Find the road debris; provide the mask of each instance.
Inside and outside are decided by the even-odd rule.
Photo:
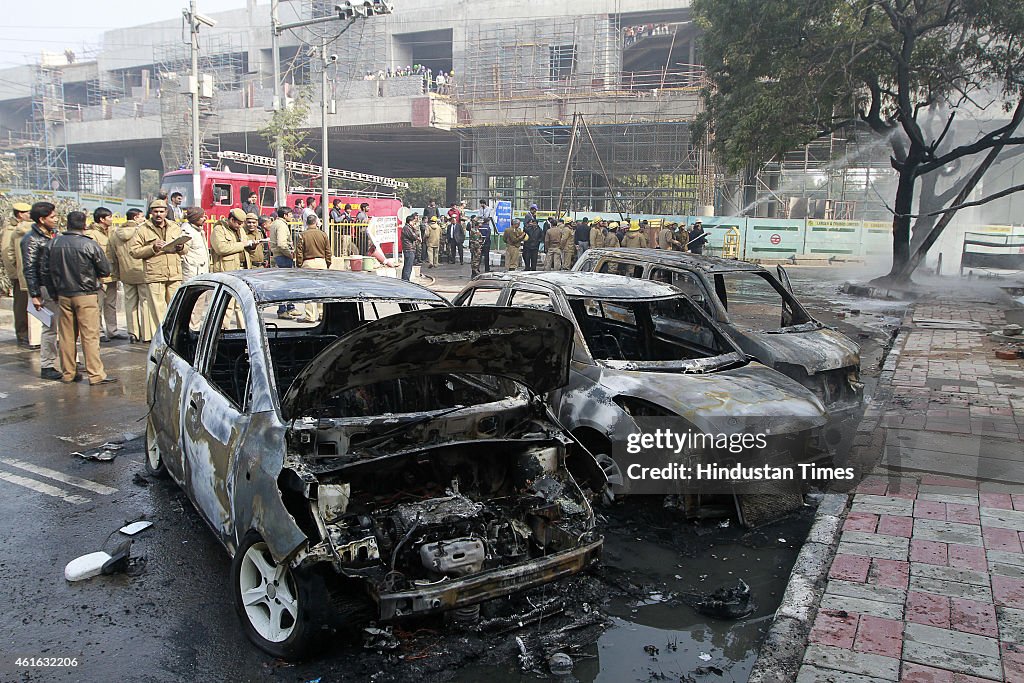
[[[132,536],[152,526],[152,522],[145,520],[139,520],[126,525],[120,528],[119,532],[127,535]]]
[[[739,619],[752,613],[756,609],[749,585],[740,578],[736,586],[729,588],[720,588],[709,594],[684,596],[684,600],[694,608],[700,614],[721,619]]]
[[[102,450],[91,453],[73,452],[71,454],[87,460],[106,462],[112,461],[119,455],[115,452],[110,450]]]

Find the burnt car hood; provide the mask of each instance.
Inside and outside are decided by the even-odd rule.
[[[819,328],[804,331],[752,332],[747,335],[751,344],[757,344],[757,349],[744,348],[746,352],[757,357],[767,364],[772,365],[783,363],[803,367],[808,374],[813,374],[850,367],[860,367],[859,346],[844,334],[830,328]]]
[[[745,367],[698,375],[655,372],[602,372],[601,383],[614,394],[634,396],[654,403],[684,418],[697,428],[710,433],[727,433],[767,428],[773,433],[801,431],[823,426],[828,418],[825,408],[811,392],[795,381],[771,369],[752,362]]]
[[[528,386],[540,394],[567,384],[574,329],[572,323],[560,315],[542,310],[473,306],[412,311],[387,317],[362,326],[336,340],[302,369],[281,400],[282,416],[287,420],[296,419],[335,393],[344,389],[408,376],[450,374],[473,374],[505,377]]]

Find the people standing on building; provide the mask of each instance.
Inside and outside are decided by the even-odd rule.
[[[505,255],[506,267],[507,271],[519,270],[522,247],[527,240],[527,236],[521,225],[520,219],[512,219],[511,227],[504,232],[504,239],[506,243]]]
[[[474,216],[470,222],[468,234],[471,257],[471,277],[475,278],[481,273],[481,264],[482,250],[484,239],[481,229],[482,224],[479,216]]]
[[[143,212],[138,209],[131,209],[126,212],[126,222],[116,227],[109,235],[107,256],[111,264],[112,275],[121,283],[124,295],[124,306],[127,324],[127,330],[130,342],[135,343],[151,337],[155,327],[154,323],[149,319],[147,309],[143,304],[145,284],[144,264],[142,260],[132,257],[129,250],[129,244],[139,227],[139,219]]]
[[[167,307],[181,283],[182,276],[180,255],[185,250],[185,243],[170,245],[182,236],[180,226],[167,218],[168,209],[165,200],[153,200],[149,207],[150,218],[141,224],[129,244],[129,253],[135,258],[143,260],[145,277],[144,302],[146,313],[153,324],[154,329],[162,323]]]
[[[590,230],[589,219],[585,217],[575,226],[574,233],[575,249],[577,257],[582,255],[590,246]]]
[[[540,247],[543,239],[543,232],[536,218],[533,214],[528,213],[526,218],[524,231],[526,236],[526,240],[523,245],[522,251],[524,262],[524,269],[530,271],[536,271]]]
[[[564,261],[562,249],[562,243],[564,236],[564,221],[560,219],[555,222],[554,226],[549,228],[544,235],[544,239],[546,258],[545,266],[547,270],[562,270]]]
[[[169,219],[177,223],[184,221],[184,210],[181,206],[184,198],[181,192],[173,192],[170,196],[169,212],[168,215]]]
[[[446,227],[445,236],[447,244],[450,264],[454,264],[456,251],[458,252],[459,264],[464,264],[464,251],[465,229],[462,222],[460,212],[458,220],[451,220]]]
[[[210,255],[207,247],[205,234],[203,230],[206,214],[202,207],[190,207],[185,212],[186,222],[182,223],[181,228],[182,234],[190,238],[182,255],[182,271],[183,279],[187,280],[192,277],[210,273]]]
[[[58,336],[62,371],[61,380],[68,383],[81,380],[81,376],[77,371],[77,342],[80,337],[86,370],[90,385],[112,384],[119,380],[107,375],[100,356],[100,313],[99,296],[103,279],[110,275],[111,267],[104,250],[98,242],[85,234],[86,216],[84,212],[74,211],[67,215],[67,231],[54,237],[49,248],[40,253],[42,277],[52,283],[59,309]]]
[[[428,268],[433,268],[438,265],[439,251],[441,239],[441,229],[438,217],[432,217],[428,223],[426,236],[427,254],[427,262]]]
[[[703,228],[702,221],[698,220],[694,222],[692,229],[689,234],[689,242],[688,247],[690,252],[697,255],[702,255],[703,248],[706,244],[707,240],[706,234]]]
[[[109,275],[101,279],[101,286],[99,290],[99,308],[102,314],[102,325],[100,333],[100,341],[105,342],[116,339],[129,339],[128,334],[118,331],[117,306],[119,281],[114,277]],[[98,207],[93,213],[93,223],[86,229],[84,234],[98,243],[106,256],[109,251],[109,244],[113,223],[113,213],[105,207]]]
[[[418,214],[413,213],[406,217],[402,228],[401,239],[403,258],[403,267],[401,276],[403,280],[410,281],[415,261],[415,257],[418,243],[420,239],[419,218]]]
[[[330,268],[332,260],[332,251],[327,234],[319,228],[320,222],[316,216],[311,216],[305,221],[306,229],[299,237],[296,243],[296,264],[303,269],[326,270]],[[306,303],[306,316],[297,320],[298,322],[309,323],[318,321],[320,317],[319,305],[315,303]]]
[[[40,338],[40,378],[58,380],[62,379],[61,367],[57,349],[59,311],[52,283],[45,280],[42,274],[42,268],[46,253],[55,234],[58,220],[55,204],[43,201],[34,203],[30,208],[31,229],[23,236],[20,242],[21,263],[27,291],[34,309],[38,312],[46,310],[47,314],[40,314],[49,319],[48,324],[43,321]]]
[[[0,238],[0,259],[10,280],[12,289],[14,326],[17,344],[26,347],[32,346],[35,342],[30,339],[29,316],[27,310],[29,298],[20,265],[20,240],[32,227],[30,216],[31,205],[21,202],[17,202],[12,205],[12,215]]]

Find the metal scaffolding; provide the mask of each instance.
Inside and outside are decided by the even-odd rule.
[[[609,211],[627,214],[694,214],[714,198],[714,172],[704,150],[691,139],[690,124],[701,108],[699,92],[703,84],[703,68],[691,64],[693,35],[687,24],[664,24],[648,35],[637,36],[614,15],[585,15],[563,22],[540,20],[482,24],[469,28],[464,48],[467,56],[465,73],[455,75],[454,98],[459,106],[462,174],[472,179],[471,201],[498,196],[512,200],[517,210],[535,202],[544,210]]]
[[[64,127],[65,117],[63,75],[60,69],[43,66],[36,66],[32,92],[32,108],[31,131],[34,145],[30,155],[33,173],[33,187],[57,191],[65,191],[71,189],[69,172],[68,153],[63,134],[58,136],[58,129]]]
[[[161,157],[165,170],[192,166],[191,141],[191,112],[187,85],[190,72],[188,46],[176,43],[154,45],[154,63],[160,90],[160,109],[162,132]],[[211,76],[213,87],[209,97],[204,96],[200,87],[200,113],[201,163],[212,165],[217,164],[217,155],[220,151],[217,120],[218,100],[228,93],[242,89],[245,79],[247,55],[244,48],[228,38],[205,37],[201,44],[199,66],[201,76]]]

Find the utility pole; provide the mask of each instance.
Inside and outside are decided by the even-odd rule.
[[[190,8],[189,13],[190,29],[191,75],[189,83],[191,94],[192,153],[192,206],[202,206],[200,172],[201,174],[199,111],[200,79],[198,62],[199,54],[199,24],[197,20],[197,5],[196,0],[190,0]]]
[[[348,20],[348,23],[339,34],[343,33],[359,18],[363,19],[378,15],[391,14],[394,6],[387,0],[369,0],[355,5],[349,0],[334,6],[336,16],[317,17],[284,24],[279,23],[277,14],[278,0],[272,0],[271,15],[274,40],[272,49],[274,62],[275,93],[280,93],[280,69],[278,61],[277,38],[283,31],[307,26],[324,24],[337,20]],[[327,93],[327,66],[337,61],[336,55],[327,55],[327,37],[321,36],[320,56],[323,67],[321,76],[322,110],[321,132],[322,136],[322,164],[323,172],[322,203],[325,225],[328,218],[328,150],[327,127],[328,106]],[[281,201],[284,169],[285,165],[283,151],[278,136],[277,151],[277,174],[279,205]]]
[[[322,179],[321,213],[324,227],[327,228],[329,219],[328,207],[329,203],[329,190],[328,127],[327,123],[328,113],[328,86],[327,69],[329,64],[336,61],[337,57],[333,54],[330,59],[327,54],[327,42],[326,34],[321,37],[321,46],[320,53],[322,66],[321,71],[321,97],[322,101],[321,122],[322,149],[321,151],[323,172]]]
[[[279,0],[271,0],[271,19],[273,29],[271,33],[272,43],[273,77],[274,82],[273,95],[273,108],[274,112],[285,110],[285,104],[282,89],[279,56],[279,21],[278,16]],[[277,201],[278,208],[287,205],[287,187],[284,152],[280,133],[275,142]]]

